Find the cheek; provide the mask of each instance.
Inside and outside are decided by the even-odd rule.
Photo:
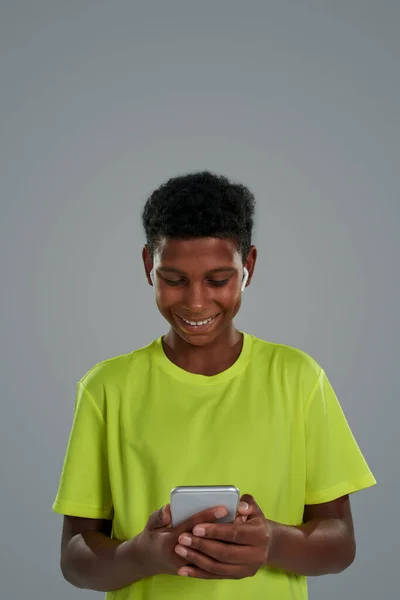
[[[158,308],[161,312],[166,312],[172,308],[180,304],[182,300],[180,296],[176,291],[162,288],[156,291],[156,301]]]
[[[239,311],[241,306],[241,297],[239,297],[239,298],[234,306],[233,313],[234,317]]]
[[[241,304],[241,294],[238,294],[235,289],[234,291],[230,290],[230,291],[223,295],[219,296],[219,304],[230,316],[237,313],[240,308]]]

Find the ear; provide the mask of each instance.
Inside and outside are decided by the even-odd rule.
[[[251,245],[250,251],[244,264],[245,264],[243,272],[244,272],[243,280],[242,285],[242,292],[246,286],[250,284],[254,273],[255,266],[257,259],[257,248],[253,245]]]
[[[146,244],[143,248],[142,253],[142,257],[146,275],[149,285],[153,285],[154,287],[154,276],[153,263],[151,255],[147,246]]]

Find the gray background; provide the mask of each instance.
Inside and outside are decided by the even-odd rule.
[[[398,427],[399,353],[399,119],[400,3],[393,1],[189,1],[175,2],[2,0],[0,9],[1,351],[1,402],[0,441],[2,533],[0,570],[1,598],[64,599],[95,596],[65,584],[58,568],[61,518],[51,512],[71,422],[76,382],[95,362],[146,344],[166,330],[144,276],[140,255],[143,242],[139,211],[148,194],[166,178],[186,171],[207,168],[248,184],[259,200],[255,240],[260,251],[256,274],[236,324],[259,337],[300,347],[315,357],[327,371],[359,443],[380,485],[352,498],[358,541],[358,560],[345,574],[310,581],[311,599],[397,597],[399,457]]]

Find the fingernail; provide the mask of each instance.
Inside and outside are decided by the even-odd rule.
[[[244,502],[240,502],[238,509],[239,508],[243,510],[247,510],[249,509],[249,505],[248,504]]]
[[[216,518],[222,518],[222,517],[226,516],[227,513],[226,509],[225,509],[221,507],[221,508],[216,509],[215,514]]]
[[[185,548],[178,546],[175,550],[178,555],[185,557],[187,556],[187,550]]]
[[[182,545],[189,546],[190,546],[192,541],[190,537],[184,535],[179,537],[179,541]]]
[[[199,537],[201,537],[205,535],[205,529],[201,527],[195,527],[193,530],[193,534]]]

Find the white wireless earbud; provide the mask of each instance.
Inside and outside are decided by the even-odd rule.
[[[155,280],[154,269],[152,269],[150,273],[150,277],[153,284],[154,287],[155,285]]]
[[[247,281],[249,276],[249,272],[247,268],[245,266],[244,268],[244,273],[241,290],[243,292],[246,286]]]

